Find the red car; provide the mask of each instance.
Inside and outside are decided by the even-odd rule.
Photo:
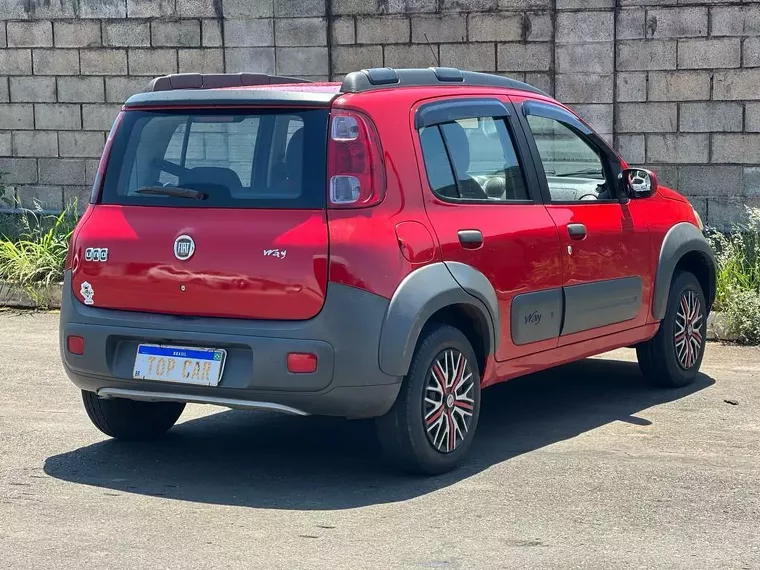
[[[495,383],[621,347],[636,346],[643,375],[663,386],[684,386],[695,379],[703,357],[706,319],[715,295],[715,263],[698,215],[686,199],[659,184],[653,172],[630,168],[592,129],[571,111],[534,87],[502,77],[443,68],[393,70],[386,68],[351,72],[342,83],[319,84],[262,75],[173,75],[154,79],[148,91],[128,99],[108,138],[90,203],[72,238],[60,324],[61,353],[66,372],[80,390],[92,422],[107,435],[127,440],[160,436],[175,423],[187,402],[292,413],[374,418],[386,454],[404,469],[434,475],[454,468],[466,454],[476,431],[483,389]]]

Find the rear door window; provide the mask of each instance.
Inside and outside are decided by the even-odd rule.
[[[496,117],[481,117],[470,119],[462,119],[422,128],[420,132],[420,139],[428,180],[433,191],[441,198],[452,200],[473,200],[502,202],[531,200],[517,156],[511,135],[504,119]]]
[[[325,204],[326,148],[327,110],[242,112],[238,110],[189,112],[183,111],[127,111],[115,138],[106,172],[101,202],[109,204],[169,206],[176,207],[289,208],[322,208]]]

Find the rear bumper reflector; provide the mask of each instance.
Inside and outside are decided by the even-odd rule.
[[[67,337],[67,349],[69,353],[80,356],[84,354],[85,342],[84,338],[81,336],[71,335]]]
[[[287,367],[289,372],[299,374],[313,373],[317,370],[318,360],[317,356],[315,354],[307,353],[289,353],[287,357]]]

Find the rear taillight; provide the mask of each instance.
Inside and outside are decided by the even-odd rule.
[[[77,237],[82,227],[93,211],[91,205],[87,207],[77,223],[76,226],[69,239],[69,245],[65,262],[64,270],[69,270],[76,271],[78,268]]]
[[[372,122],[363,115],[353,111],[337,111],[332,114],[328,147],[328,177],[329,203],[331,208],[358,208],[372,206],[381,202],[385,195],[385,175],[378,135]]]
[[[73,269],[74,254],[75,246],[75,235],[73,232],[69,239],[67,254],[65,259],[64,270],[69,271]]]
[[[95,203],[99,199],[102,189],[106,167],[113,143],[114,138],[122,121],[124,111],[120,112],[111,128],[102,153],[93,185],[91,193],[91,203]]]

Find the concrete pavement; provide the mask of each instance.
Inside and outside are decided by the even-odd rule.
[[[647,387],[628,349],[486,390],[477,439],[468,464],[457,472],[434,479],[409,478],[386,469],[369,423],[326,418],[301,418],[191,406],[165,440],[147,444],[125,444],[108,440],[89,423],[76,390],[68,381],[59,365],[56,314],[0,314],[0,567],[4,569],[302,569],[423,568],[434,569],[633,569],[760,569],[760,350],[709,344],[703,374],[695,386],[671,392]]]

